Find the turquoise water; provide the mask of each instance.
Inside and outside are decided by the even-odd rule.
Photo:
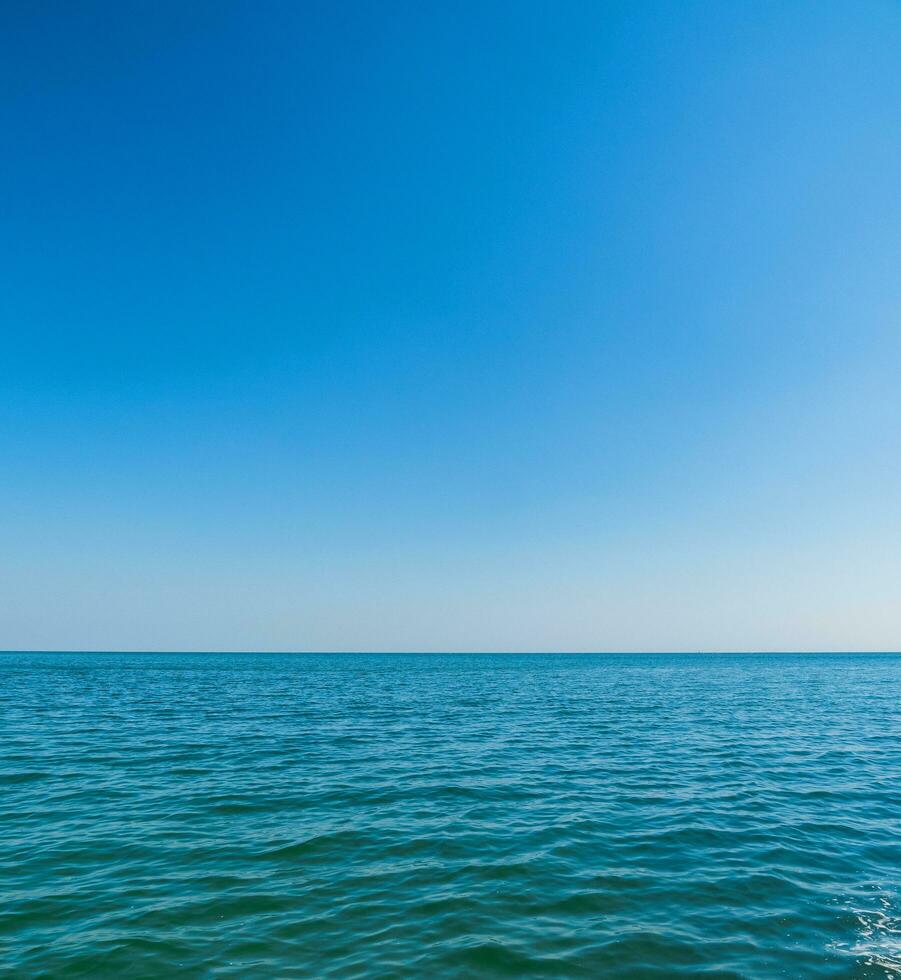
[[[0,975],[14,977],[675,977],[901,977],[901,656],[537,656],[5,654],[0,657]]]

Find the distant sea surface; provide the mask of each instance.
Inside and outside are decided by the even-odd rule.
[[[890,655],[311,655],[0,654],[0,977],[596,977],[901,978],[901,657]]]

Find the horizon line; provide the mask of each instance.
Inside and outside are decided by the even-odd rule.
[[[0,655],[21,654],[103,654],[174,655],[227,655],[231,656],[252,655],[281,656],[363,656],[367,655],[390,656],[558,656],[715,656],[719,655],[740,656],[756,655],[777,656],[808,655],[832,656],[853,655],[901,655],[901,650],[865,650],[861,649],[817,650],[813,649],[785,650],[772,649],[762,650],[747,649],[675,650],[455,650],[390,650],[386,649],[368,650],[259,650],[249,649],[237,650],[215,649],[83,649],[10,649],[0,649]]]

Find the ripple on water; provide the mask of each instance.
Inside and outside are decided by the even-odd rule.
[[[810,977],[901,978],[901,850],[901,657],[808,657],[83,655],[16,654],[0,656],[0,882],[0,974],[7,976],[159,977],[258,976]]]

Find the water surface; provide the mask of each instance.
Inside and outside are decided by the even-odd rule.
[[[901,658],[894,656],[537,656],[4,654],[0,661],[0,975],[14,977],[749,977],[901,978]]]

